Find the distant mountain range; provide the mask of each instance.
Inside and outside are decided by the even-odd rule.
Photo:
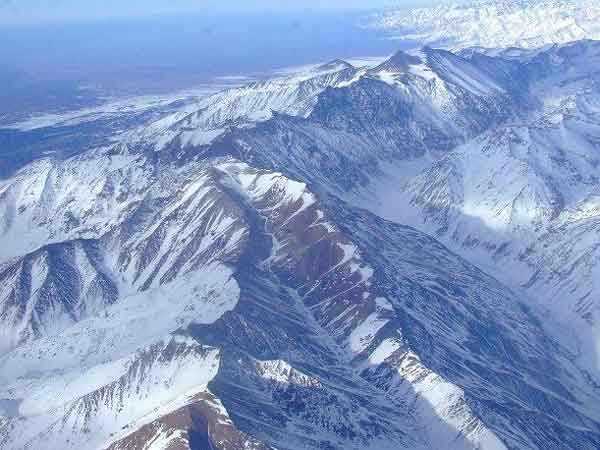
[[[592,0],[479,0],[475,1],[445,3],[433,6],[413,9],[393,9],[378,14],[370,20],[370,25],[387,30],[398,38],[414,40],[423,44],[455,49],[477,46],[488,48],[510,47],[535,48],[550,44],[561,44],[583,39],[600,39],[600,2]]]
[[[585,40],[539,49],[467,49],[455,52],[427,47],[397,54],[366,68],[339,60],[194,99],[162,101],[154,105],[13,129],[10,139],[27,149],[0,180],[0,450],[399,449],[575,449],[592,450],[600,447],[599,297],[600,293],[600,89],[600,42]],[[68,152],[45,152],[43,142],[69,142]]]

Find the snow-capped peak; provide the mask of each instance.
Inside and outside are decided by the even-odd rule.
[[[314,70],[319,73],[330,72],[338,72],[342,70],[355,69],[353,65],[341,59],[337,58],[325,63],[320,65]]]
[[[387,30],[395,37],[413,40],[426,44],[456,49],[477,46],[492,48],[515,46],[529,48],[536,48],[551,43],[565,43],[587,38],[596,39],[600,37],[600,3],[596,0],[478,0],[466,3],[458,2],[421,8],[392,10],[376,15],[371,22],[373,26]]]
[[[419,65],[422,61],[418,56],[412,55],[402,51],[398,51],[389,58],[379,65],[369,71],[372,73],[376,73],[384,71],[399,73],[407,71],[411,65]]]

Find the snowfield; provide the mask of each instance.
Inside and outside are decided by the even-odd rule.
[[[584,39],[600,39],[600,27],[597,22],[600,15],[600,3],[596,0],[478,0],[469,2],[457,2],[420,8],[391,10],[376,15],[371,21],[371,26],[387,30],[392,37],[417,41],[422,44],[455,49],[471,47],[496,48],[516,47],[525,48],[537,48],[553,44],[562,44]]]

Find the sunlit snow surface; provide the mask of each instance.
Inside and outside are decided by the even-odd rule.
[[[583,39],[598,39],[600,35],[600,27],[598,23],[600,16],[600,3],[596,0],[527,0],[523,1],[507,0],[479,0],[468,2],[452,2],[419,8],[393,10],[376,15],[371,21],[371,26],[387,30],[391,36],[400,39],[409,39],[432,46],[458,49],[476,46],[487,48],[501,48],[510,47],[537,48],[546,45],[567,43]]]

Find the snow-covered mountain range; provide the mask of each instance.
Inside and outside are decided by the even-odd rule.
[[[477,46],[488,48],[519,47],[524,48],[536,48],[551,44],[561,44],[583,39],[600,39],[600,3],[595,0],[478,0],[463,2],[452,2],[410,9],[406,8],[392,9],[377,14],[370,21],[369,25],[389,31],[392,37],[412,40],[425,44],[455,49]]]
[[[359,68],[340,60],[184,102],[163,102],[147,114],[127,114],[13,131],[24,139],[78,129],[80,140],[66,152],[46,152],[36,148],[6,170],[0,182],[0,450],[319,449],[597,449],[600,445],[600,331],[598,324],[600,153],[600,45],[593,40],[535,50],[468,49],[457,53],[427,47],[407,53],[399,52],[377,65]]]

